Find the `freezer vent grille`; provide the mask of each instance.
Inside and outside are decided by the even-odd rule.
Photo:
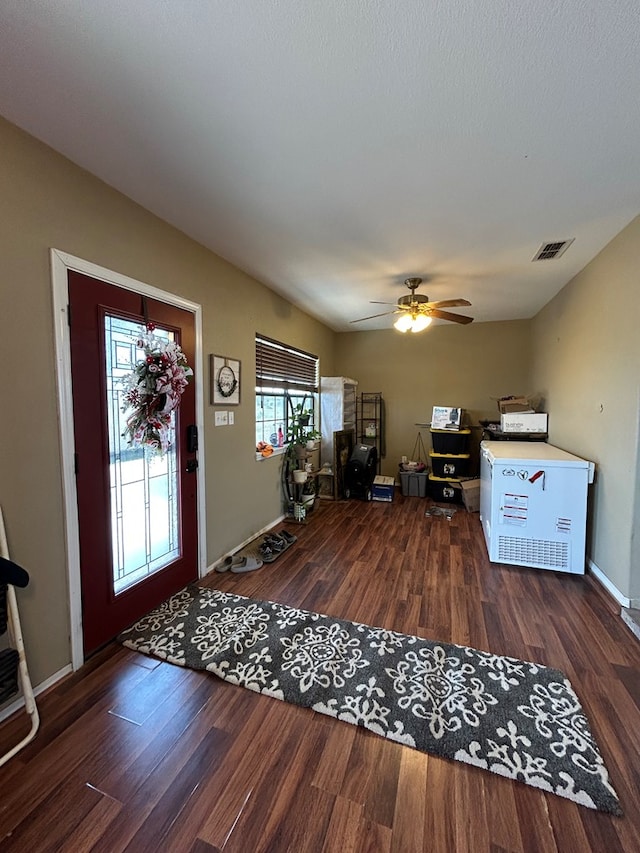
[[[569,544],[565,542],[559,542],[537,539],[528,539],[500,535],[498,541],[498,561],[503,562],[545,567],[554,569],[565,570],[569,569]]]

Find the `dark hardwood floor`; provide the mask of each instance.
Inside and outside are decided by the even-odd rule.
[[[621,801],[624,817],[612,817],[464,764],[427,756],[359,729],[194,672],[144,657],[113,643],[37,700],[43,723],[37,739],[0,770],[0,851],[132,851],[345,853],[349,851],[455,853],[640,851],[640,642],[619,617],[619,608],[593,579],[488,563],[478,516],[460,509],[451,520],[424,517],[429,500],[396,496],[393,503],[325,502],[305,526],[287,526],[299,541],[274,562],[251,574],[210,574],[203,584],[243,595],[274,600],[336,616],[543,663],[564,670],[579,695]],[[2,752],[27,725],[22,713],[0,727]]]

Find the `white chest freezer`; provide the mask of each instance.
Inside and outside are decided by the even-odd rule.
[[[581,574],[585,572],[585,545],[588,484],[593,482],[594,464],[543,442],[482,441],[480,446],[481,476],[480,516],[490,561]]]

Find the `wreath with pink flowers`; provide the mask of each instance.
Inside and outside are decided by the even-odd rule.
[[[193,373],[180,346],[173,341],[154,335],[155,323],[147,322],[145,330],[136,341],[136,346],[143,351],[144,357],[137,361],[131,373],[122,380],[124,390],[122,412],[127,414],[126,427],[122,434],[130,446],[145,447],[164,455],[170,445],[170,433],[172,413],[179,406],[181,398]]]

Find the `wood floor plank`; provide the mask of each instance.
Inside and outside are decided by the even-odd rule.
[[[298,720],[295,733],[290,726],[287,746],[283,745],[279,761],[257,784],[255,792],[240,817],[225,846],[229,853],[243,853],[248,849],[261,853],[269,853],[274,849],[291,850],[312,850],[320,848],[328,827],[334,797],[312,785],[313,767],[322,749],[322,745],[326,732],[320,727],[311,732],[302,717]]]
[[[190,671],[175,667],[159,667],[148,671],[147,676],[139,682],[137,689],[128,693],[108,709],[109,713],[126,719],[138,725],[142,725],[146,719],[154,713],[160,703],[166,700],[167,695],[174,696],[181,694],[183,685],[190,680]]]
[[[395,803],[400,765],[401,749],[397,744],[379,738],[371,733],[361,730],[353,743],[340,795],[363,805],[365,818],[372,820],[376,823],[387,826],[392,826],[395,808]]]
[[[342,789],[354,740],[358,733],[357,727],[343,725],[341,726],[331,726],[326,737],[323,750],[315,767],[312,784],[327,792],[338,795]]]
[[[85,784],[71,781],[55,788],[41,803],[37,819],[27,818],[16,825],[9,836],[2,839],[2,849],[10,851],[52,851],[64,849],[73,850],[67,842],[67,838],[74,835],[76,830],[97,808],[104,799],[103,795]],[[59,815],[64,815],[64,820],[59,819]]]
[[[119,818],[123,804],[101,793],[100,798],[96,804],[66,837],[63,848],[72,851],[87,851],[93,849],[94,845],[104,836],[109,836],[113,825]]]
[[[425,838],[425,810],[427,786],[427,771],[429,756],[412,750],[402,750],[393,821],[392,849],[393,853],[419,853],[429,848],[430,839]]]
[[[152,850],[170,853],[362,853],[485,853],[629,853],[640,848],[640,642],[621,621],[617,606],[595,579],[489,563],[478,516],[459,508],[451,520],[424,516],[429,500],[396,496],[392,503],[329,501],[302,526],[286,525],[299,540],[273,563],[249,574],[211,573],[203,585],[437,640],[456,642],[562,669],[578,693],[622,804],[624,817],[613,817],[473,767],[422,754],[358,728],[226,683],[206,673],[179,669],[111,643],[79,670],[37,698],[43,725],[34,741],[0,770],[0,850],[111,853]],[[24,712],[0,726],[0,750],[25,728]]]
[[[329,824],[320,853],[335,853],[335,851],[342,851],[342,853],[354,853],[359,849],[364,822],[363,805],[343,797],[335,796],[334,803]]]

